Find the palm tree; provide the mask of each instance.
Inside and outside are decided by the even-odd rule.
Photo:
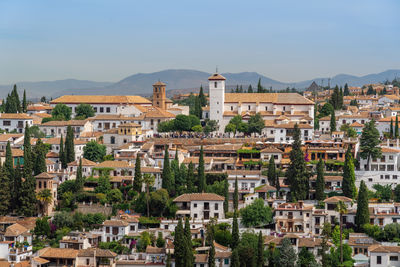
[[[39,200],[41,208],[42,215],[44,215],[44,206],[49,203],[53,200],[53,197],[51,191],[48,189],[44,189],[39,192],[38,192],[36,196],[37,200]]]
[[[347,207],[343,201],[339,201],[335,209],[335,211],[339,212],[340,218],[340,260],[342,265],[343,263],[343,252],[342,235],[342,223],[343,225],[342,218],[343,214],[345,214],[348,212]]]
[[[145,183],[146,187],[146,194],[147,212],[147,217],[150,217],[149,210],[149,187],[153,185],[154,185],[155,179],[155,177],[153,175],[146,173],[143,176],[143,182]]]

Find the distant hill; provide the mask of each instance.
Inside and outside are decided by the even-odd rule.
[[[87,81],[71,79],[54,81],[34,82],[26,82],[16,83],[20,91],[26,89],[29,97],[34,98],[38,98],[44,95],[52,98],[67,94],[128,95],[142,95],[146,96],[152,94],[152,84],[160,79],[167,84],[167,94],[170,96],[176,93],[180,93],[197,92],[201,84],[207,90],[209,73],[195,70],[176,69],[174,70],[166,70],[150,73],[138,73],[127,77],[117,83]],[[326,87],[328,83],[328,78],[320,78],[292,83],[281,82],[262,75],[256,72],[243,72],[239,73],[222,73],[227,79],[227,90],[234,88],[238,85],[243,85],[243,89],[247,89],[249,83],[255,88],[260,77],[263,86],[267,88],[271,87],[274,89],[283,89],[287,87],[295,87],[299,89],[305,89],[314,81],[319,85],[323,83]],[[365,84],[383,82],[387,80],[391,81],[400,76],[400,70],[388,70],[380,73],[367,75],[359,77],[345,74],[341,74],[331,77],[330,84],[342,86],[347,83],[351,86],[361,86]],[[0,85],[0,94],[2,98],[12,89],[12,85]]]
[[[107,82],[98,82],[85,80],[69,79],[63,80],[48,81],[32,82],[17,82],[16,84],[21,96],[24,89],[26,89],[28,99],[29,98],[39,98],[43,96],[49,97],[61,91],[67,90],[71,90],[71,91],[83,88],[93,88],[104,87],[113,83]],[[3,97],[7,96],[8,93],[12,91],[13,85],[0,85],[0,96]]]

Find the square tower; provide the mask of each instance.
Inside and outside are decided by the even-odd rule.
[[[209,82],[209,88],[210,110],[210,119],[218,121],[219,128],[219,132],[224,131],[225,126],[223,120],[224,105],[225,95],[225,84],[226,78],[221,75],[217,73],[215,73],[208,78]]]
[[[166,84],[160,81],[159,81],[154,84],[153,85],[153,96],[152,103],[153,101],[153,106],[158,107],[164,110],[166,109]]]

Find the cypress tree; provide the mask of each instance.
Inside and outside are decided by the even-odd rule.
[[[28,125],[28,124],[25,125],[24,138],[24,142],[23,146],[24,154],[24,176],[25,178],[30,176],[31,174],[32,176],[33,168],[33,161],[31,144],[30,135],[30,129]]]
[[[194,115],[195,115],[200,119],[202,119],[202,110],[200,101],[199,97],[195,97],[194,113]]]
[[[394,138],[394,133],[393,124],[393,120],[391,117],[390,128],[390,138]]]
[[[355,223],[359,230],[361,230],[364,224],[365,224],[369,223],[369,219],[368,198],[368,193],[367,188],[364,181],[361,181],[357,200],[357,210],[356,212]]]
[[[47,171],[46,160],[46,154],[47,150],[46,145],[42,142],[40,138],[39,138],[34,149],[34,154],[33,152],[34,158],[34,163],[35,161],[34,170],[34,175],[37,175],[43,172],[45,172]]]
[[[248,88],[248,93],[253,93],[252,85],[250,84]]]
[[[234,192],[233,201],[234,211],[238,210],[238,183],[237,176],[235,180],[235,184],[234,187],[235,185]]]
[[[14,177],[14,167],[12,153],[10,142],[9,141],[7,142],[5,160],[4,167],[6,175],[8,178],[9,179],[13,179],[11,178]],[[10,184],[11,183],[13,182],[10,180]],[[12,189],[12,184],[11,187]]]
[[[257,93],[262,93],[264,91],[262,86],[261,83],[261,78],[259,78],[257,86]]]
[[[184,232],[181,218],[179,220],[177,226],[175,229],[174,244],[174,252],[175,262],[175,266],[184,266],[185,256],[185,251]]]
[[[344,90],[343,95],[345,96],[349,96],[350,94],[348,84],[346,83],[344,87]]]
[[[396,114],[395,125],[395,137],[396,139],[399,138],[399,124],[398,117]]]
[[[204,94],[202,84],[200,87],[199,98],[201,107],[203,107],[207,105],[207,100]]]
[[[269,183],[271,186],[275,186],[276,174],[276,168],[275,164],[274,157],[272,154],[269,161],[268,170],[268,179]]]
[[[19,214],[29,217],[35,216],[36,212],[36,202],[37,204],[36,197],[35,189],[36,187],[36,182],[35,178],[31,175],[27,176],[29,177],[25,177],[25,181],[22,184],[21,188],[20,203],[20,207]]]
[[[187,216],[185,219],[184,239],[185,245],[185,249],[184,266],[187,267],[192,267],[194,263],[194,258],[192,246],[191,235],[189,219]]]
[[[199,193],[205,192],[206,190],[206,181],[205,174],[204,159],[203,146],[201,146],[199,160],[198,173],[199,189]]]
[[[172,267],[171,261],[171,257],[170,252],[168,252],[166,262],[166,267]]]
[[[142,181],[141,166],[141,162],[140,157],[137,153],[135,165],[135,171],[133,185],[133,189],[138,192],[141,192],[142,188]]]
[[[66,162],[67,164],[71,162],[75,161],[74,141],[74,137],[73,130],[71,126],[68,126],[67,129],[67,134],[65,142],[65,154]]]
[[[339,102],[338,100],[339,104],[338,102],[339,106],[339,109],[342,109],[343,105],[343,91],[342,87],[340,87],[339,98]]]
[[[229,266],[234,267],[240,267],[240,260],[239,256],[238,251],[239,250],[235,249],[232,251],[231,260],[231,265]]]
[[[324,163],[322,160],[322,158],[321,157],[317,165],[317,170],[316,189],[316,199],[320,201],[324,200],[325,198],[324,187],[325,189],[324,171]]]
[[[330,121],[330,129],[331,133],[335,131],[336,131],[336,122],[335,113],[336,112],[332,111]]]
[[[232,237],[231,246],[232,250],[235,250],[239,244],[239,230],[238,223],[237,212],[235,209],[232,225]]]
[[[24,89],[23,97],[22,108],[22,112],[25,113],[27,112],[27,103],[26,96],[26,92]]]
[[[15,84],[13,90],[11,94],[12,98],[12,100],[16,108],[18,113],[21,113],[22,111],[22,109],[18,93],[17,88],[17,87]]]
[[[169,158],[168,146],[166,145],[164,154],[164,158],[162,176],[162,188],[166,189],[169,193],[170,192],[172,184],[171,183],[171,171],[170,167]]]
[[[290,164],[288,169],[286,173],[286,176],[290,186],[291,201],[302,200],[306,199],[308,197],[309,187],[309,173],[306,167],[306,163],[305,161],[303,152],[301,148],[300,130],[297,124],[295,124],[293,136],[294,140],[292,144],[292,149],[290,153]]]
[[[192,162],[190,162],[188,166],[187,175],[187,193],[193,193],[195,192],[194,183],[194,176],[195,178],[194,170],[194,166]]]
[[[77,169],[76,175],[75,186],[75,191],[78,192],[82,191],[84,186],[84,178],[82,172],[82,159],[79,160],[79,165]]]
[[[11,202],[11,198],[10,181],[9,177],[7,174],[5,167],[0,167],[0,215],[7,215],[10,209]]]
[[[356,195],[355,176],[354,164],[352,155],[350,147],[346,150],[345,159],[343,170],[343,180],[342,189],[344,196],[354,199]]]
[[[208,266],[211,267],[216,267],[215,262],[215,249],[214,242],[211,242],[211,244],[208,254]]]
[[[66,155],[64,150],[64,146],[63,135],[61,135],[60,142],[59,158],[60,160],[61,166],[64,170],[65,169],[67,168],[67,164]]]
[[[229,185],[227,177],[226,177],[224,181],[224,211],[225,213],[228,212],[229,208]]]
[[[264,260],[263,253],[264,251],[263,246],[264,248],[262,233],[260,230],[258,237],[257,255],[256,263],[257,267],[263,267],[264,265]]]
[[[14,171],[14,175],[13,180],[14,180],[12,184],[13,188],[12,189],[12,210],[19,210],[20,206],[21,187],[22,185],[22,172],[19,161],[18,160],[17,166]]]

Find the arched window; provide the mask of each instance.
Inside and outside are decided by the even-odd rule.
[[[113,136],[111,136],[111,141],[110,139],[111,144],[115,144],[115,137]]]
[[[217,82],[214,82],[214,87],[217,88]]]

